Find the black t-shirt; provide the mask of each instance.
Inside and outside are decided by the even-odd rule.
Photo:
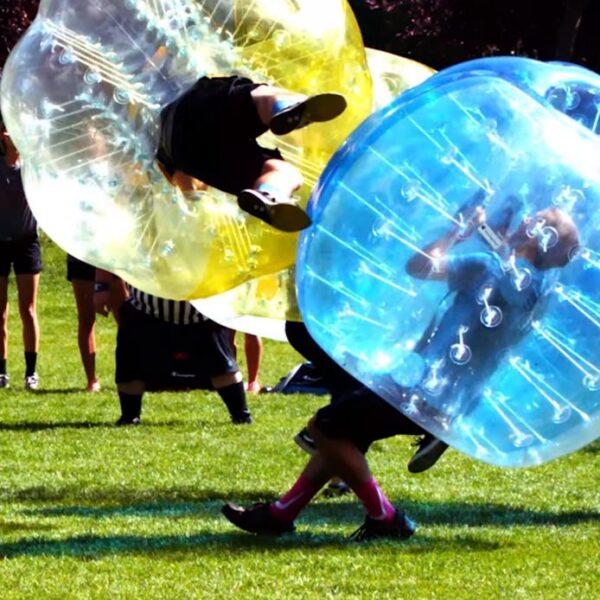
[[[37,223],[28,205],[22,183],[20,169],[9,167],[4,157],[0,157],[0,241],[5,241],[29,239],[35,239],[37,235]]]

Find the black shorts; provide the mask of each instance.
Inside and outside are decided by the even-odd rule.
[[[364,386],[335,362],[317,343],[311,336],[303,322],[286,321],[285,328],[286,336],[290,345],[313,365],[318,373],[322,377],[334,403],[339,397],[356,390],[361,390]]]
[[[96,273],[96,267],[82,261],[68,254],[66,259],[67,269],[67,273],[66,277],[68,281],[79,280],[94,282]]]
[[[24,240],[0,241],[0,276],[4,277],[8,277],[12,266],[14,269],[15,274],[19,275],[32,274],[32,275],[40,273],[42,269],[42,264],[40,242],[38,238]]]
[[[427,432],[369,389],[364,387],[340,398],[335,402],[318,410],[315,416],[315,426],[329,438],[349,440],[365,454],[374,441],[398,435],[421,435]]]
[[[260,85],[245,78],[235,76],[214,78],[203,77],[190,89],[163,110],[161,117],[163,131],[157,157],[170,172],[179,170],[225,192],[237,195],[242,190],[253,186],[260,175],[266,161],[273,158],[283,159],[278,150],[261,147],[255,139],[268,129],[259,119],[250,92]]]
[[[134,380],[143,380],[148,390],[212,389],[211,377],[237,372],[239,369],[234,356],[228,329],[209,320],[197,324],[175,325],[145,314],[125,302],[120,308],[120,321],[117,337],[115,382],[120,383],[127,383]]]

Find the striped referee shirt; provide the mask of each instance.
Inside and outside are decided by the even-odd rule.
[[[136,309],[148,315],[169,323],[179,325],[197,324],[208,319],[193,307],[191,303],[184,301],[171,300],[155,296],[144,292],[126,283],[129,294],[128,302]]]

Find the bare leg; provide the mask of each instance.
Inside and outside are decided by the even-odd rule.
[[[23,336],[24,350],[27,352],[38,352],[39,346],[39,327],[37,315],[37,297],[39,282],[39,274],[22,274],[16,276],[18,293],[19,310],[23,328]]]
[[[73,290],[76,303],[78,322],[78,345],[83,366],[87,381],[87,387],[88,391],[97,391],[99,387],[95,369],[96,348],[95,331],[95,313],[93,300],[94,288],[94,282],[85,280],[75,279],[72,283]]]
[[[259,371],[262,358],[263,347],[261,338],[255,335],[249,334],[245,334],[245,340],[244,338],[246,360],[247,364],[248,378],[247,387],[250,392],[257,392],[260,390],[259,375]]]
[[[277,189],[287,200],[302,184],[302,174],[292,165],[282,160],[276,159],[270,159],[265,162],[261,175],[254,183],[254,189],[258,189],[262,186],[268,186]]]
[[[290,103],[302,101],[306,96],[299,94],[295,94],[287,90],[266,85],[262,85],[251,91],[251,96],[254,102],[259,118],[264,125],[268,126],[272,117],[274,104],[279,99],[285,98],[287,100],[289,99]]]
[[[263,125],[267,127],[276,135],[285,135],[293,131],[314,123],[329,121],[340,115],[346,109],[346,100],[340,94],[332,93],[321,93],[310,96],[296,93],[280,88],[276,88],[269,86],[260,86],[251,91],[251,97],[254,103],[259,119]]]
[[[322,454],[318,450],[309,460],[309,461],[302,472],[302,475],[316,486],[320,488],[324,486],[329,481],[332,476],[332,472],[329,464]]]
[[[234,358],[237,360],[237,353],[236,334],[236,330],[230,329],[229,329],[229,336]]]
[[[333,475],[339,476],[354,489],[369,481],[372,477],[366,458],[362,452],[352,443],[346,440],[329,438],[322,433],[314,424],[314,420],[310,420],[308,428],[317,446],[318,451],[321,455],[323,460]]]
[[[398,529],[394,524],[399,514],[384,493],[371,473],[366,458],[356,445],[348,440],[330,438],[320,431],[313,419],[309,423],[308,429],[314,440],[326,466],[336,475],[340,476],[350,487],[363,504],[368,515],[372,519],[386,525],[380,533],[386,534],[395,532],[401,537],[410,537],[414,531],[414,526],[409,522]],[[362,533],[358,529],[357,536],[370,535],[366,531]],[[387,525],[391,525],[391,531],[386,530]]]
[[[299,171],[292,165],[280,159],[269,159],[263,165],[261,174],[255,182],[252,189],[246,189],[241,191],[238,197],[238,204],[241,209],[282,231],[291,232],[299,231],[309,226],[311,222],[305,211],[292,200],[291,195],[302,185],[302,177]]]

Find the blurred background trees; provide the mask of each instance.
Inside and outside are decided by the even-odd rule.
[[[417,60],[437,69],[472,58],[494,55],[519,55],[548,60],[570,60],[600,72],[600,0],[349,0],[361,26],[366,45]],[[4,64],[7,54],[35,15],[40,0],[4,0],[0,12],[0,67]]]
[[[516,55],[548,60],[569,60],[600,71],[600,38],[597,33],[600,22],[600,0],[349,0],[361,26],[366,45],[417,60],[437,69],[466,60],[483,56],[500,55]]]
[[[11,49],[28,26],[31,21],[35,16],[39,4],[39,0],[2,0],[0,7],[0,69],[1,69]]]

